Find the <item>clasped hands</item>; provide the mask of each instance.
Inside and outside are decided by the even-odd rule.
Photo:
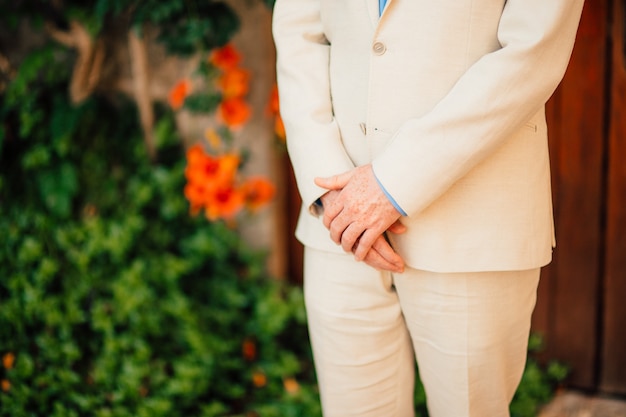
[[[323,224],[329,229],[331,238],[334,242],[341,245],[345,252],[353,252],[356,261],[363,261],[376,269],[402,273],[404,269],[404,261],[392,248],[383,234],[387,231],[398,234],[406,232],[406,227],[398,220],[401,215],[390,202],[378,184],[370,163],[338,175],[325,178],[315,178],[315,184],[328,190],[321,198],[324,209]]]

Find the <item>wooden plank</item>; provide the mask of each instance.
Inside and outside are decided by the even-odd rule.
[[[602,195],[603,132],[605,108],[603,93],[605,69],[607,0],[586,2],[573,56],[568,71],[560,88],[559,131],[556,153],[557,210],[556,214],[557,254],[553,267],[557,272],[554,280],[553,309],[554,321],[550,333],[550,346],[555,358],[572,366],[572,372],[569,385],[592,390],[596,387],[597,327],[598,319],[597,308],[600,280],[599,274],[600,266]]]
[[[303,254],[304,250],[303,246],[295,237],[295,231],[300,210],[301,204],[301,199],[298,191],[295,177],[291,163],[285,151],[284,158],[285,172],[287,172],[287,207],[286,211],[287,217],[287,227],[288,257],[287,270],[290,282],[302,284],[303,280]]]
[[[553,259],[552,263],[542,269],[540,281],[537,296],[537,301],[532,320],[532,332],[541,335],[544,340],[544,349],[536,356],[541,360],[548,360],[552,358],[554,354],[551,341],[550,333],[554,327],[554,321],[555,317],[554,304],[555,284],[557,277],[557,268],[559,252],[557,249],[553,254]],[[561,99],[560,88],[558,88],[548,102],[546,106],[546,117],[548,125],[548,130],[550,151],[551,169],[553,173],[559,172],[558,163],[559,163],[558,152],[560,144],[561,132]],[[555,216],[559,210],[558,189],[559,183],[557,175],[552,175],[552,191]]]
[[[626,61],[625,57],[626,17],[626,8],[622,1],[615,1],[613,8],[612,43],[612,78],[609,143],[608,201],[607,208],[606,253],[605,273],[606,277],[604,292],[604,319],[602,361],[600,387],[605,393],[626,394],[626,333],[625,329],[626,317],[626,303],[624,299],[626,292],[626,209],[626,164],[624,160],[626,153]]]
[[[554,278],[552,273],[553,269],[551,265],[550,266],[544,267],[541,272],[541,277],[537,294],[537,300],[534,312],[533,313],[531,329],[532,333],[540,335],[546,344],[545,349],[540,352],[537,356],[542,359],[549,358],[549,335],[552,312],[551,297],[551,284]]]

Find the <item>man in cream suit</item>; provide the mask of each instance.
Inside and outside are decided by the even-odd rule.
[[[508,417],[508,406],[522,375],[540,267],[550,262],[554,243],[547,134],[543,107],[565,73],[584,0],[388,0],[386,5],[375,0],[276,0],[273,25],[278,57],[277,68],[282,117],[285,123],[288,147],[303,204],[296,235],[305,244],[305,292],[311,339],[325,416],[411,417],[415,358],[425,387],[431,417]]]

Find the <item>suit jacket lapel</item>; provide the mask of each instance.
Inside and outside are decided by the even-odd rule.
[[[364,0],[366,4],[370,17],[373,26],[375,29],[378,25],[380,19],[379,12],[379,0]],[[389,3],[390,3],[394,0],[387,0],[387,3],[386,8],[389,7]]]

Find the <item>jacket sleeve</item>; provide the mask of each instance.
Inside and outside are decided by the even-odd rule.
[[[376,176],[401,207],[411,216],[423,210],[472,169],[485,159],[541,109],[561,81],[569,61],[583,5],[583,0],[508,0],[503,10],[497,34],[501,48],[482,57],[468,69],[444,98],[428,113],[422,117],[406,121],[395,133],[386,149],[374,159],[373,166]]]
[[[339,130],[333,114],[330,92],[329,69],[329,58],[330,46],[323,32],[320,16],[320,0],[277,0],[274,7],[273,20],[273,32],[277,53],[277,80],[278,84],[281,116],[285,126],[288,151],[293,165],[297,183],[304,204],[315,214],[314,202],[327,191],[318,187],[313,182],[314,178],[334,175],[348,170],[354,167],[343,146]]]

